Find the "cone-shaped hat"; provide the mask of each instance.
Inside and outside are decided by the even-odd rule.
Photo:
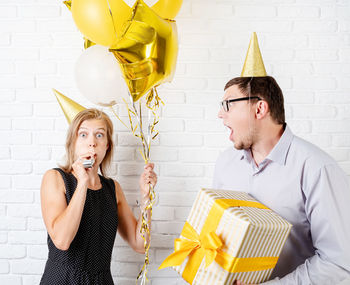
[[[85,110],[87,108],[85,108],[69,98],[65,96],[57,90],[53,89],[53,91],[57,99],[58,103],[59,103],[66,118],[69,124],[70,124],[76,115],[81,111]]]
[[[241,77],[263,77],[267,76],[265,68],[259,47],[256,33],[254,32],[252,35],[249,45],[243,68],[242,70]]]

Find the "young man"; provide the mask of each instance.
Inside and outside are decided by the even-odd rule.
[[[350,216],[350,190],[347,176],[331,157],[314,145],[294,135],[285,121],[283,94],[275,80],[263,73],[257,75],[253,73],[253,77],[246,76],[235,78],[227,82],[219,116],[230,132],[229,139],[234,143],[234,147],[227,150],[219,156],[215,170],[213,187],[219,189],[229,189],[247,192],[291,223],[293,227],[270,280],[264,284],[284,285],[313,284],[320,285],[337,284],[350,277],[350,224],[348,220]],[[237,284],[244,284],[238,281]]]

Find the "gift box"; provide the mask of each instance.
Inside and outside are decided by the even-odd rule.
[[[276,264],[283,246],[290,232],[292,225],[277,214],[244,192],[208,189],[202,189],[198,194],[179,238],[175,240],[175,252],[165,259],[160,268],[171,266],[190,284],[213,284],[217,285],[226,284],[232,285],[235,280],[240,280],[246,283],[260,283],[268,280]]]

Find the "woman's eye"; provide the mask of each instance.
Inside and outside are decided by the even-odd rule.
[[[80,133],[79,136],[82,137],[86,137],[86,134],[84,133]]]
[[[102,138],[104,135],[101,133],[99,133],[95,136],[98,138]]]

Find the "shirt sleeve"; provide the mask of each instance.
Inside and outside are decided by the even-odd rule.
[[[315,250],[315,255],[309,258],[292,272],[282,278],[277,278],[262,284],[278,285],[338,284],[348,279],[350,282],[350,223],[347,221],[350,216],[350,190],[347,177],[337,164],[332,164],[323,167],[315,171],[308,175],[303,183],[303,191],[305,195],[305,209],[310,225],[311,236]]]

